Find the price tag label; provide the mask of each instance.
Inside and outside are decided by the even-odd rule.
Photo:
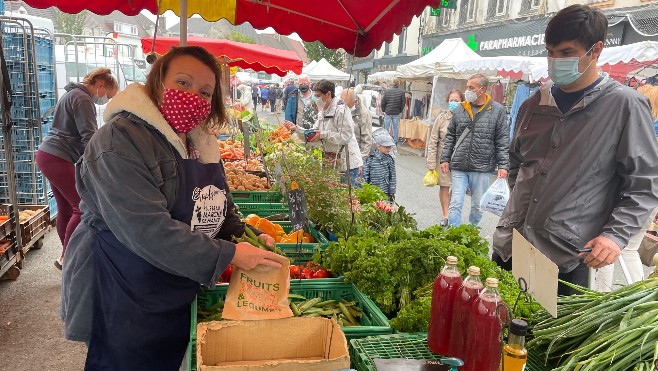
[[[308,230],[307,203],[306,204],[305,194],[302,189],[289,190],[288,195],[289,215],[291,222],[293,232],[301,229]]]
[[[282,167],[280,163],[281,162],[276,162],[275,166],[274,167],[274,178],[280,189],[282,194],[286,194],[286,186]]]

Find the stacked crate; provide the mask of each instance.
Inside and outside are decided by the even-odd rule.
[[[15,18],[11,20],[2,19],[2,42],[10,78],[12,93],[11,101],[13,159],[15,171],[15,181],[17,193],[17,200],[19,204],[55,206],[46,180],[36,166],[36,152],[45,134],[51,129],[52,109],[56,103],[55,70],[53,41],[50,36],[31,31],[28,25]],[[0,203],[9,203],[9,192],[6,182],[0,182]],[[6,162],[4,152],[0,151],[0,172],[6,180]],[[51,213],[56,212],[56,207],[51,207]],[[5,145],[3,140],[0,145]]]

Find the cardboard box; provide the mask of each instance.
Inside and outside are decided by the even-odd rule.
[[[197,371],[219,370],[226,371],[308,371],[332,371],[349,368],[350,364],[346,339],[339,325],[333,320],[322,318],[288,318],[284,319],[256,321],[226,321],[199,323],[197,330]]]

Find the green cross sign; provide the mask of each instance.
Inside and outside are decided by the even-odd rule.
[[[479,48],[479,42],[475,42],[475,36],[474,34],[470,34],[469,37],[469,41],[466,43],[468,47],[472,49],[473,51],[477,52]]]

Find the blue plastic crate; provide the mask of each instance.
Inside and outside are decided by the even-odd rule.
[[[57,215],[57,205],[56,201],[54,197],[50,196],[48,199],[48,203],[50,211],[50,219],[53,220]]]
[[[50,93],[54,92],[55,87],[54,80],[54,71],[51,69],[47,70],[39,70],[37,73],[37,77],[39,93],[40,95],[47,92]]]
[[[52,66],[54,63],[54,52],[53,43],[52,39],[44,37],[39,37],[35,37],[36,60],[37,64],[48,66]]]
[[[9,71],[9,76],[11,88],[13,92],[22,91],[26,90],[26,77],[24,72],[22,71],[15,71],[11,70],[13,71]]]

